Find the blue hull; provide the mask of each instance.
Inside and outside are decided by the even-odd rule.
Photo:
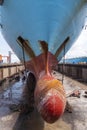
[[[84,22],[86,13],[85,14],[86,8],[85,9],[86,4],[86,0],[54,0],[56,1],[50,0],[26,0],[22,1],[20,0],[16,1],[14,0],[8,1],[8,0],[4,0],[4,1],[1,7],[1,22],[2,28],[1,30],[4,37],[10,46],[22,62],[23,58],[23,52],[21,46],[18,44],[17,39],[20,36],[29,41],[30,48],[31,47],[34,51],[36,56],[37,56],[42,53],[41,48],[38,41],[40,40],[45,41],[48,43],[48,51],[49,51],[53,54],[55,54],[58,50],[63,42],[67,39],[68,36],[69,40],[65,46],[65,53],[68,51],[76,39],[79,35],[81,31],[83,26],[84,26]],[[64,47],[62,47],[57,56],[58,60],[60,60],[63,56],[63,51]],[[31,59],[27,53],[25,51],[25,60],[28,61]]]
[[[28,96],[26,102],[28,102],[28,110],[32,107],[36,106],[38,111],[44,120],[49,123],[53,123],[59,119],[62,115],[64,112],[66,104],[66,97],[63,85],[62,86],[61,82],[52,75],[52,71],[55,67],[57,63],[57,59],[60,61],[64,54],[64,52],[66,53],[80,33],[84,24],[85,16],[85,10],[86,0],[16,0],[18,1],[12,0],[4,0],[1,10],[1,20],[2,33],[4,37],[7,41],[8,43],[17,55],[22,62],[23,58],[24,58],[26,62],[25,67],[30,71],[32,71],[28,75],[27,81],[25,86],[27,87],[26,92]],[[25,51],[25,55],[24,57],[24,53]]]

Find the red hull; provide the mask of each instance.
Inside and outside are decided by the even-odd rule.
[[[49,123],[53,123],[62,116],[63,113],[65,108],[66,103],[65,94],[62,84],[58,80],[53,78],[54,77],[48,76],[44,76],[39,80],[38,80],[35,92],[35,99],[36,105],[38,109],[38,110],[43,118],[43,119]]]
[[[54,55],[49,52],[46,60],[46,55],[44,53],[38,56],[33,58],[31,61],[27,62],[26,66],[29,70],[33,72],[37,80],[37,82],[34,93],[34,98],[36,106],[41,115],[45,121],[49,123],[53,123],[58,119],[59,119],[62,114],[63,114],[65,107],[66,103],[65,92],[63,87],[60,81],[54,78],[51,74],[52,70],[57,64],[57,60]]]

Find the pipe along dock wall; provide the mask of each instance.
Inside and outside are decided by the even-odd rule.
[[[86,82],[87,84],[87,64],[58,64],[57,68],[55,69],[59,70],[57,71],[65,75],[77,80],[82,82]]]

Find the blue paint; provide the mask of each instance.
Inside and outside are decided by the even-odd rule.
[[[39,55],[41,52],[38,40],[43,40],[47,42],[49,47],[49,51],[51,51],[54,55],[56,51],[67,37],[69,36],[70,37],[70,41],[68,43],[66,47],[66,53],[76,39],[81,31],[84,24],[85,16],[85,9],[84,7],[86,0],[23,0],[25,1],[20,0],[14,1],[16,0],[4,0],[4,3],[2,7],[1,5],[1,23],[3,26],[2,33],[4,37],[13,50],[22,61],[23,57],[22,54],[22,50],[21,48],[16,41],[16,40],[18,36],[22,36],[25,39],[29,40],[32,48],[35,52],[36,55]],[[58,60],[60,60],[62,58],[63,54],[63,52],[58,56]],[[29,60],[29,58],[26,53],[26,60]]]

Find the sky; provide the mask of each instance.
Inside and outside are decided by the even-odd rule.
[[[12,63],[17,62],[21,62],[19,60],[13,51],[3,37],[0,31],[0,54],[3,56],[8,56],[9,55],[9,51],[11,51],[12,55],[11,53],[11,61]],[[3,62],[7,62],[7,58],[3,58]]]
[[[76,41],[67,53],[66,52],[65,58],[71,58],[78,57],[87,56],[87,23],[86,23],[80,35]],[[9,55],[8,54],[8,51],[11,51],[12,53],[11,58],[12,60],[10,61],[15,62],[19,62],[19,60],[15,54],[4,39],[2,35],[1,34],[0,32],[0,54],[1,54],[5,56]]]
[[[73,45],[70,49],[66,54],[65,57],[68,58],[80,57],[85,56],[87,57],[87,26],[86,23],[80,35]]]

